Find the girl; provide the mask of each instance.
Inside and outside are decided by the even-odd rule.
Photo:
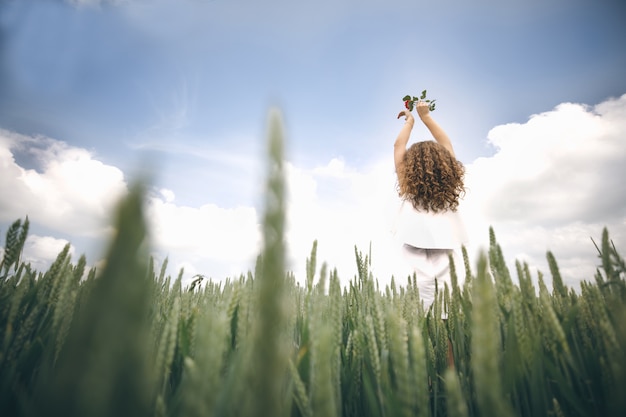
[[[421,101],[416,104],[417,113],[436,141],[416,142],[406,149],[414,123],[413,114],[407,109],[400,112],[398,118],[405,116],[405,122],[394,144],[394,158],[399,194],[402,200],[393,231],[402,246],[403,257],[407,260],[416,276],[416,282],[426,311],[434,301],[436,284],[441,292],[446,281],[450,287],[449,254],[459,258],[459,250],[467,239],[465,230],[457,210],[460,196],[464,191],[464,165],[456,159],[451,141],[445,132],[432,117],[427,103]],[[461,264],[455,258],[455,266]]]

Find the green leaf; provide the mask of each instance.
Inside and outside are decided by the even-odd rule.
[[[425,99],[426,97],[427,90],[423,90],[421,94],[421,98],[420,96],[421,99]]]
[[[407,95],[403,97],[402,100],[404,101],[411,100],[411,96],[409,95]]]

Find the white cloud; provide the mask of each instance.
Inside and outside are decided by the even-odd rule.
[[[626,224],[626,188],[622,185],[626,174],[626,94],[619,98],[608,100],[593,107],[570,103],[561,104],[553,110],[532,116],[526,123],[497,126],[489,132],[488,139],[496,148],[495,156],[480,158],[467,166],[468,204],[474,224],[472,228],[474,239],[486,241],[486,224],[492,225],[506,255],[512,258],[518,256],[524,258],[534,269],[539,268],[550,279],[545,254],[547,250],[553,251],[564,277],[575,287],[581,279],[592,280],[598,260],[591,239],[599,240],[603,226],[607,227],[619,250],[626,247],[624,228]]]
[[[97,236],[109,229],[111,208],[116,201],[126,192],[126,184],[121,170],[96,160],[87,150],[70,146],[63,142],[43,137],[30,137],[0,129],[0,195],[7,196],[0,200],[0,221],[10,221],[28,215],[32,221],[56,231],[82,236]],[[19,155],[32,162],[38,169],[24,168],[15,161]]]
[[[390,230],[398,200],[395,190],[395,181],[392,160],[388,159],[360,170],[346,166],[343,161],[334,158],[326,165],[307,170],[299,169],[288,163],[287,173],[289,184],[288,234],[287,239],[290,251],[290,266],[299,280],[305,280],[305,259],[309,256],[313,241],[318,239],[318,270],[325,261],[330,268],[337,268],[339,277],[346,284],[356,273],[355,244],[360,252],[367,254],[371,243],[372,247],[372,269],[382,285],[389,281],[393,273],[398,279],[408,272],[400,262],[399,251],[391,237]]]
[[[0,129],[0,195],[6,196],[0,200],[0,222],[8,223],[28,215],[33,229],[41,226],[70,238],[89,237],[103,242],[110,237],[113,208],[128,189],[122,171],[99,161],[87,150],[69,145],[61,141],[43,137],[31,137]],[[195,207],[176,205],[174,191],[161,188],[149,196],[147,207],[154,250],[159,259],[170,256],[170,271],[177,275],[179,268],[185,267],[185,276],[201,273],[219,279],[245,272],[253,265],[260,243],[256,210],[250,207],[224,208],[211,204]],[[31,234],[26,242],[25,257],[43,271],[47,268],[64,246],[65,240]],[[22,165],[34,166],[27,169]],[[17,163],[22,159],[27,163]]]
[[[41,236],[30,233],[26,239],[20,260],[30,264],[33,270],[41,272],[48,270],[51,265],[68,242],[67,240],[54,238],[49,236]],[[74,256],[76,251],[75,247],[70,244],[69,255]],[[3,259],[4,253],[4,248],[0,248],[0,259]]]
[[[347,283],[356,273],[354,246],[367,253],[371,241],[376,275],[386,283],[399,265],[394,265],[395,254],[390,237],[391,216],[396,201],[393,168],[384,162],[360,172],[336,160],[331,160],[328,165],[305,170],[286,162],[288,193],[287,225],[288,267],[302,283],[305,278],[305,264],[314,240],[318,240],[318,271],[324,261],[331,268],[337,268],[342,282]],[[259,224],[261,215],[252,207],[223,208],[211,203],[198,207],[178,206],[172,190],[160,190],[149,198],[148,215],[154,243],[161,260],[168,255],[173,270],[177,271],[184,266],[186,278],[198,273],[217,279],[236,276],[253,268],[256,256],[261,249],[262,239]]]
[[[48,236],[40,236],[30,233],[24,245],[23,260],[30,263],[34,270],[43,271],[48,269],[51,263],[56,259],[58,255],[69,242],[64,239],[59,239]],[[72,257],[75,253],[75,247],[71,245],[69,253]]]
[[[257,214],[253,207],[222,208],[214,204],[207,204],[200,207],[176,206],[174,192],[161,190],[161,196],[152,196],[148,198],[147,212],[153,243],[157,251],[163,256],[168,256],[175,270],[185,267],[185,276],[201,273],[217,280],[247,272],[256,257],[260,246],[260,237]]]
[[[326,165],[304,170],[286,162],[288,193],[287,225],[288,267],[302,283],[305,278],[305,264],[314,240],[318,240],[318,271],[324,261],[331,268],[337,268],[340,277],[345,284],[356,274],[354,247],[367,253],[371,241],[375,275],[385,284],[394,272],[397,278],[410,272],[398,264],[397,251],[390,237],[390,228],[397,198],[392,166],[386,161],[361,171],[348,167],[341,160],[332,160]],[[252,207],[224,208],[214,204],[193,207],[177,205],[173,191],[162,189],[148,198],[148,216],[154,244],[160,261],[167,256],[174,271],[184,268],[186,278],[199,273],[215,279],[237,276],[253,268],[256,256],[261,249],[262,239],[259,224],[261,215]]]

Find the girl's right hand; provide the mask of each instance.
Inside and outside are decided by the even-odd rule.
[[[398,119],[403,116],[405,116],[405,122],[414,121],[414,118],[411,112],[407,109],[403,109],[398,115],[397,117]]]

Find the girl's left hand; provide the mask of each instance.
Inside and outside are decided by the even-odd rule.
[[[425,102],[420,100],[420,101],[416,103],[416,110],[420,119],[422,119],[426,117],[430,114],[430,109],[429,104]]]

